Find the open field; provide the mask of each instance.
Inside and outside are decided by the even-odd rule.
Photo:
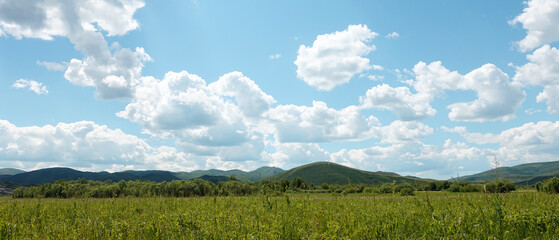
[[[479,239],[552,239],[559,235],[559,202],[556,195],[533,192],[515,192],[501,195],[476,193],[421,192],[409,197],[387,194],[351,194],[346,196],[327,194],[298,194],[279,196],[165,198],[72,199],[22,199],[0,198],[0,239],[182,239],[244,239],[248,238],[263,239],[396,239],[400,238],[429,239],[445,238],[454,239],[474,238]]]

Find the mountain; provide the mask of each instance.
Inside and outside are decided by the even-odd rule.
[[[282,172],[284,171],[280,168],[264,166],[252,171],[247,172],[240,170],[228,170],[226,171],[213,169],[209,170],[198,170],[190,172],[178,172],[173,174],[180,179],[186,180],[190,179],[199,178],[205,175],[208,176],[220,176],[227,177],[234,176],[240,181],[258,181]]]
[[[543,162],[523,164],[510,167],[502,167],[486,171],[480,173],[457,178],[456,180],[477,181],[493,181],[496,177],[506,179],[520,185],[530,185],[555,176],[559,177],[559,161],[554,162]]]
[[[277,181],[284,179],[291,180],[297,177],[301,178],[308,184],[313,184],[318,185],[324,183],[333,184],[364,183],[370,184],[391,183],[395,181],[398,183],[424,183],[432,180],[399,175],[395,173],[383,172],[371,172],[360,170],[329,162],[316,162],[301,166],[300,166],[267,178],[266,180]]]
[[[229,177],[223,176],[216,176],[204,175],[197,178],[207,181],[212,182],[216,184],[219,182],[224,182],[229,180]]]
[[[73,180],[77,180],[81,178],[92,180],[104,181],[109,180],[116,182],[123,180],[127,181],[130,180],[147,180],[160,182],[163,181],[179,180],[172,173],[163,171],[150,171],[146,173],[138,173],[134,174],[129,172],[119,172],[115,173],[101,172],[84,172],[68,168],[48,168],[17,174],[12,176],[2,177],[2,180],[19,184],[35,184],[50,183],[60,179]]]
[[[18,170],[20,169],[8,168],[0,168],[0,175],[15,175],[20,173],[24,173],[26,171]]]

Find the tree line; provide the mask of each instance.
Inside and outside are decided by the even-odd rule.
[[[12,198],[85,198],[89,197],[96,198],[139,197],[185,197],[208,196],[244,196],[262,194],[266,195],[281,194],[287,192],[332,193],[344,194],[361,193],[398,193],[402,195],[413,195],[415,191],[439,191],[462,192],[508,192],[514,190],[515,186],[512,182],[505,180],[499,180],[483,184],[464,181],[440,181],[418,184],[403,183],[399,184],[395,182],[377,185],[367,184],[354,184],[342,185],[325,183],[320,185],[307,184],[302,178],[296,178],[291,180],[283,179],[279,181],[241,182],[232,177],[227,181],[221,181],[216,184],[212,182],[200,179],[188,180],[174,180],[170,182],[134,181],[124,181],[114,182],[110,180],[104,181],[98,181],[82,179],[76,180],[60,180],[35,186],[19,187],[12,192]]]

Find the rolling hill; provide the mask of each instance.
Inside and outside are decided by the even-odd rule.
[[[515,183],[521,185],[530,185],[555,176],[559,177],[559,160],[554,162],[543,162],[523,164],[510,167],[502,167],[486,171],[480,173],[457,178],[456,180],[477,181],[493,181],[496,177],[510,180]]]
[[[179,172],[173,174],[180,179],[187,180],[197,178],[204,176],[220,176],[227,177],[234,176],[240,181],[258,181],[282,172],[285,171],[279,168],[264,166],[252,171],[247,172],[240,170],[228,170],[226,171],[213,169],[209,170],[198,170],[190,172]]]
[[[151,171],[141,175],[128,172],[119,172],[115,173],[101,172],[84,172],[68,168],[47,168],[18,174],[10,176],[3,175],[0,180],[6,181],[19,184],[35,184],[50,183],[61,179],[72,180],[76,180],[83,178],[90,180],[97,180],[101,181],[110,180],[116,182],[122,180],[147,180],[160,182],[163,181],[179,180],[172,173],[163,171]]]
[[[301,166],[300,166],[268,178],[265,180],[278,181],[284,179],[291,180],[297,177],[302,178],[308,184],[314,184],[316,185],[324,183],[333,184],[364,183],[370,184],[391,183],[395,181],[398,183],[424,183],[434,180],[416,178],[414,177],[402,176],[395,173],[383,172],[372,172],[360,170],[329,162],[316,162]]]
[[[24,173],[25,171],[17,169],[11,168],[0,168],[0,175],[15,175],[20,173]]]

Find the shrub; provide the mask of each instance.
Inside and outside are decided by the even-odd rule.
[[[393,191],[393,186],[390,184],[383,184],[378,190],[379,193],[392,193]]]
[[[555,177],[548,179],[543,182],[540,187],[541,191],[552,194],[556,194],[559,193],[559,178]]]
[[[408,187],[403,187],[405,188],[400,189],[400,195],[403,196],[410,196],[414,195],[414,192],[412,188]]]
[[[508,192],[513,191],[516,189],[515,185],[509,180],[497,179],[499,180],[497,180],[493,182],[489,182],[484,185],[484,192],[495,193],[504,193]]]

